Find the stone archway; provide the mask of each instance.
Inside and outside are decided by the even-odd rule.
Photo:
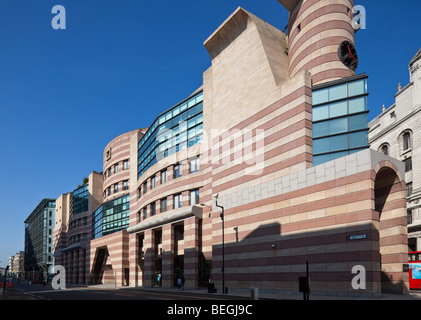
[[[374,183],[375,203],[375,210],[378,214],[379,248],[380,256],[379,267],[382,292],[404,294],[408,294],[408,273],[403,271],[403,265],[408,262],[408,249],[406,206],[406,184],[399,171],[391,162],[383,161],[376,166],[375,172],[376,174]]]

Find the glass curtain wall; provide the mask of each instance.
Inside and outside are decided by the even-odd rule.
[[[89,196],[88,185],[86,185],[80,188],[79,188],[72,192],[73,200],[73,215],[76,215],[80,213],[88,211],[89,205]]]
[[[330,161],[364,150],[368,148],[368,106],[367,75],[361,75],[351,78],[346,82],[334,82],[334,84],[317,86],[313,88],[312,98],[313,108],[313,162],[314,166]]]
[[[129,203],[130,199],[129,195],[127,195],[108,202],[100,206],[93,214],[92,235],[92,239],[97,239],[103,236],[127,229],[129,226]]]
[[[181,103],[167,111],[158,117],[140,141],[138,147],[138,179],[147,170],[156,163],[161,160],[170,155],[202,142],[203,138],[203,92],[201,92]]]

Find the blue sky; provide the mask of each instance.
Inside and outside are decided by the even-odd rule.
[[[202,44],[239,5],[283,31],[289,13],[275,0],[216,0],[209,2],[186,0],[177,1],[109,0],[105,1],[93,0],[0,0],[0,199],[0,266],[5,266],[8,256],[24,249],[24,221],[43,198],[57,198],[63,193],[73,191],[93,170],[102,171],[102,154],[107,143],[120,134],[139,128],[148,127],[158,114],[185,98],[202,84],[202,74],[210,65],[210,58]],[[379,114],[382,105],[391,106],[398,83],[407,84],[409,80],[408,63],[421,46],[418,12],[421,4],[417,1],[403,0],[399,2],[372,0],[356,0],[355,4],[364,5],[367,11],[367,29],[357,32],[356,45],[361,63],[357,72],[369,74],[369,91],[370,119]],[[52,9],[56,4],[66,7],[67,30],[55,30],[51,27]]]

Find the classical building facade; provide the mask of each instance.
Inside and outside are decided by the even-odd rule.
[[[398,90],[395,96],[395,103],[391,106],[387,108],[383,106],[383,112],[372,121],[370,123],[369,141],[373,149],[405,162],[406,180],[406,192],[407,200],[409,251],[421,251],[421,171],[417,165],[421,160],[421,61],[421,51],[420,49],[410,62],[409,66],[410,80],[409,84],[404,87],[399,83]]]

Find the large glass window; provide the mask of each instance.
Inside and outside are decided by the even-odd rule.
[[[159,161],[170,155],[202,142],[203,136],[203,92],[201,92],[192,97],[159,116],[146,133],[144,137],[140,140],[138,148],[138,178],[149,168]]]
[[[88,211],[88,207],[89,201],[88,197],[89,197],[88,185],[86,185],[82,187],[77,189],[72,193],[73,199],[73,215],[76,215],[80,213]]]
[[[93,214],[92,235],[93,239],[96,239],[106,235],[127,229],[129,226],[129,203],[130,199],[129,195],[113,200],[108,202],[100,206]]]
[[[368,148],[368,130],[367,77],[365,76],[356,79],[351,77],[348,82],[337,84],[319,86],[313,89],[313,164],[316,165],[342,157]]]

